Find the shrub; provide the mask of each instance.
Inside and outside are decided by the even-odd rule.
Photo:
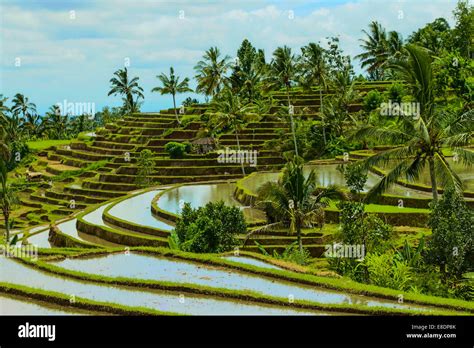
[[[365,111],[370,112],[379,108],[383,100],[383,96],[376,90],[372,90],[367,93],[363,100],[363,107]]]
[[[189,152],[190,148],[190,144],[188,142],[187,144],[183,143],[174,142],[170,142],[165,145],[165,149],[171,158],[177,158],[175,159],[183,158],[187,152]]]
[[[392,103],[398,103],[398,104],[402,102],[402,99],[405,95],[405,91],[403,85],[399,84],[400,83],[396,83],[391,85],[387,92],[388,99],[392,101]]]
[[[239,208],[226,206],[221,200],[220,202],[211,202],[202,207],[195,209],[191,208],[190,203],[185,203],[181,216],[178,219],[174,232],[175,236],[170,238],[170,244],[184,251],[200,253],[218,253],[231,250],[240,243],[235,235],[246,233],[246,223],[243,214]]]
[[[351,193],[356,194],[360,193],[363,189],[368,178],[368,171],[360,165],[356,163],[352,163],[347,165],[340,165],[336,168],[343,174],[347,185],[351,192]]]
[[[272,256],[270,255],[262,245],[255,241],[255,243],[259,249],[262,254],[267,256],[271,256],[277,259],[279,259],[295,263],[302,265],[307,265],[311,259],[311,255],[307,248],[303,248],[300,252],[298,244],[296,241],[286,247],[284,251],[280,255],[275,249]]]
[[[424,259],[430,264],[437,265],[444,276],[450,275],[456,277],[460,277],[463,272],[472,267],[473,253],[474,221],[474,212],[467,207],[463,199],[453,189],[446,189],[441,200],[433,206],[429,219],[429,225],[432,229],[432,236],[428,243],[428,251]]]
[[[363,264],[368,269],[369,281],[370,283],[378,286],[386,287],[398,290],[405,291],[410,289],[412,284],[412,271],[410,266],[406,262],[394,259],[392,253],[387,253],[383,254],[368,254],[365,258]]]
[[[340,209],[340,221],[341,227],[340,232],[340,236],[344,244],[361,244],[365,245],[365,251],[368,252],[383,251],[387,249],[389,241],[393,233],[393,229],[391,225],[389,225],[373,214],[366,214],[364,204],[359,202],[343,201],[338,204],[338,208]]]
[[[137,173],[136,183],[144,186],[149,185],[153,182],[151,177],[155,163],[153,159],[153,152],[147,149],[141,151],[137,161],[138,172]]]

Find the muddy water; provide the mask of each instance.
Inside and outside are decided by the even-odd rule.
[[[80,259],[65,259],[54,264],[72,270],[114,277],[124,277],[184,283],[238,290],[247,290],[278,297],[299,299],[331,304],[343,303],[354,304],[363,304],[373,306],[382,306],[396,308],[410,308],[410,306],[399,304],[395,301],[387,301],[347,294],[316,287],[304,286],[255,275],[249,275],[244,273],[178,260],[166,259],[153,256],[135,253],[121,253],[104,256]]]
[[[158,291],[138,291],[129,287],[109,286],[69,279],[33,269],[29,267],[7,258],[0,258],[0,281],[27,286],[40,289],[58,292],[72,296],[80,297],[98,301],[109,302],[129,306],[139,306],[163,311],[193,315],[323,315],[327,315],[329,313],[308,311],[301,311],[283,308],[260,305],[244,302],[215,299],[207,297],[186,295],[182,296],[178,293]]]

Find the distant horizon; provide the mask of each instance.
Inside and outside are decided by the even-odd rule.
[[[270,61],[273,50],[279,46],[289,45],[295,53],[300,53],[300,47],[310,42],[320,42],[324,45],[325,36],[339,36],[344,55],[350,55],[356,74],[364,73],[354,56],[361,52],[358,41],[372,20],[377,20],[388,30],[398,30],[405,39],[415,30],[440,17],[446,18],[453,26],[452,12],[457,2],[445,0],[411,2],[391,1],[290,1],[199,2],[127,1],[72,1],[66,4],[53,0],[28,0],[24,1],[8,0],[0,4],[1,37],[0,44],[2,55],[0,74],[0,93],[9,98],[9,105],[15,93],[22,93],[37,106],[38,114],[43,115],[52,105],[66,100],[79,103],[95,103],[96,113],[106,106],[117,107],[122,105],[121,97],[107,97],[110,79],[115,71],[124,66],[124,61],[130,60],[130,76],[137,76],[146,96],[141,111],[152,112],[172,107],[171,96],[151,93],[151,89],[159,85],[156,75],[169,72],[169,67],[173,66],[177,75],[191,78],[190,87],[194,89],[196,85],[193,68],[208,48],[216,45],[223,55],[234,57],[242,41],[246,38],[257,48],[264,48],[266,60]],[[206,97],[193,93],[177,94],[177,106],[189,95],[203,103]]]

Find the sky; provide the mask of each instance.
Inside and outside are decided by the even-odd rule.
[[[243,39],[247,38],[255,47],[264,49],[268,61],[276,47],[286,45],[298,54],[301,47],[310,42],[318,42],[324,45],[328,36],[338,36],[344,53],[354,56],[361,52],[359,40],[365,36],[362,32],[373,19],[378,21],[388,30],[398,30],[405,39],[415,30],[440,17],[444,17],[453,26],[452,10],[456,7],[456,0],[381,0],[323,1],[209,0],[180,1],[140,0],[0,0],[0,93],[11,99],[17,93],[23,93],[35,104],[40,115],[55,103],[93,103],[97,112],[105,106],[121,106],[120,96],[107,96],[110,86],[109,81],[115,71],[127,64],[131,76],[138,76],[146,97],[141,111],[155,111],[173,106],[170,96],[151,93],[151,89],[159,85],[156,75],[167,72],[172,65],[177,75],[191,78],[190,87],[196,87],[194,67],[208,48],[216,45],[222,53],[233,58]],[[177,97],[178,105],[189,95],[204,101],[203,95],[183,94]],[[361,72],[358,60],[352,60],[357,73]]]

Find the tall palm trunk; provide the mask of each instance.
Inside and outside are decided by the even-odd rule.
[[[320,98],[320,110],[322,122],[323,140],[324,145],[326,146],[327,141],[326,140],[325,123],[323,111],[323,102],[322,93],[322,89],[321,87],[319,92]]]
[[[240,156],[241,152],[240,154],[240,143],[238,134],[238,130],[236,129],[235,131],[237,144],[239,156]],[[245,177],[246,174],[245,169],[243,163],[243,162],[244,161],[240,160],[242,172]]]
[[[176,119],[179,125],[181,124],[181,122],[178,116],[177,109],[176,110],[175,94],[172,94],[173,99],[174,111]]]
[[[429,166],[432,189],[433,199],[436,203],[438,200],[438,196],[437,185],[435,169],[434,165],[434,161],[433,157],[430,157],[428,161],[429,162]]]
[[[9,242],[10,236],[9,217],[9,213],[8,208],[4,208],[3,211],[4,218],[5,224],[5,242],[8,246]]]
[[[298,156],[298,152],[297,143],[295,132],[294,121],[292,113],[289,110],[290,121],[291,125],[291,129],[293,137],[294,144],[295,150],[295,155]],[[290,86],[286,85],[287,99],[288,104],[288,108],[290,108],[291,105],[289,91],[289,87]]]

